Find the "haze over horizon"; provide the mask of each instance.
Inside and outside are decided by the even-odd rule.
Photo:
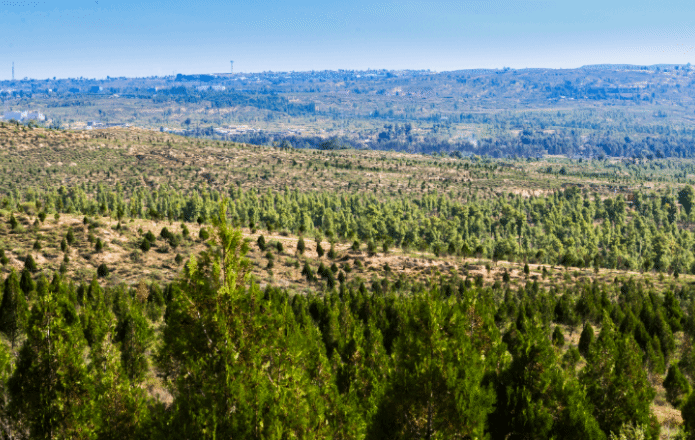
[[[549,0],[451,1],[417,0],[371,2],[361,0],[342,5],[326,4],[314,0],[221,2],[217,1],[186,2],[175,0],[143,3],[130,0],[75,0],[66,2],[0,1],[0,40],[7,42],[0,47],[0,80],[11,79],[11,64],[15,61],[15,78],[87,77],[94,78],[230,72],[230,60],[235,60],[234,72],[333,70],[344,69],[427,69],[442,71],[475,68],[574,68],[590,64],[686,64],[695,58],[695,28],[690,22],[695,13],[695,4],[679,1],[597,2],[564,4]]]

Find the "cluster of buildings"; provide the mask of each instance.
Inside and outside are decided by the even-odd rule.
[[[205,91],[210,89],[214,91],[222,91],[226,90],[226,87],[222,85],[214,85],[210,86],[208,85],[204,85],[202,86],[198,86],[197,89],[199,91]]]
[[[6,121],[13,120],[20,122],[26,122],[31,120],[40,121],[45,121],[45,115],[37,111],[25,111],[21,112],[17,111],[7,111],[3,113],[2,119]]]

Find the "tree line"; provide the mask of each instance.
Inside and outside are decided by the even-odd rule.
[[[365,184],[353,183],[350,194],[324,192],[306,193],[288,189],[276,192],[244,189],[233,185],[227,194],[207,189],[185,193],[164,186],[155,191],[138,187],[127,193],[122,187],[108,188],[103,185],[60,188],[54,191],[17,191],[0,199],[0,206],[6,209],[48,214],[67,213],[86,215],[109,215],[120,220],[135,218],[206,223],[210,220],[220,200],[230,197],[229,209],[231,221],[238,226],[303,235],[320,235],[332,240],[386,249],[395,246],[405,249],[466,258],[519,261],[530,263],[640,271],[654,271],[672,274],[695,273],[695,237],[690,228],[695,221],[693,209],[695,194],[691,186],[683,186],[678,191],[666,189],[659,192],[638,192],[606,198],[572,187],[545,195],[526,198],[513,194],[502,194],[488,198],[479,197],[475,192],[462,193],[455,199],[449,194],[429,193],[418,198],[399,196],[376,198]],[[6,220],[12,229],[13,217]]]

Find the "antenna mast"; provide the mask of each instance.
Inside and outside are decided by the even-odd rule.
[[[231,65],[231,74],[233,74],[233,67],[234,61],[232,61],[234,60],[230,61]]]

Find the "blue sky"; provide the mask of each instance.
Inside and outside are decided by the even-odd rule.
[[[695,58],[695,2],[663,0],[605,1],[513,0],[462,0],[456,1],[414,0],[329,2],[312,0],[163,1],[101,0],[51,1],[0,1],[0,80],[11,78],[11,61],[15,62],[16,78],[149,76],[175,73],[201,73],[228,72],[233,58],[237,72],[343,69],[429,69],[438,71],[474,68],[577,67],[586,64],[611,63],[653,64],[694,62]]]

